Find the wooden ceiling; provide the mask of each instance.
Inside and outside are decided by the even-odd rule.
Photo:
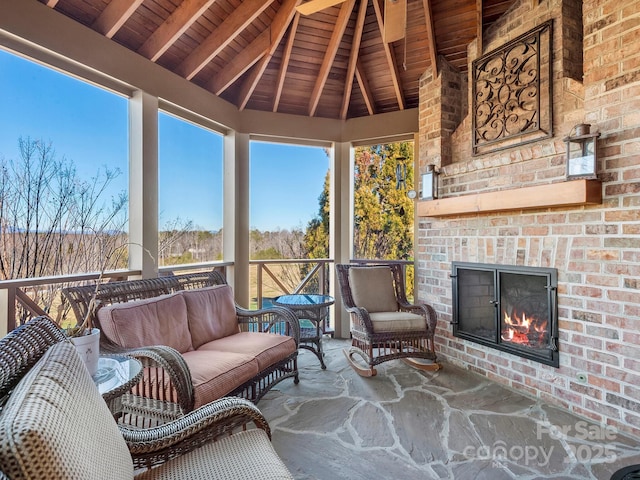
[[[38,0],[50,7],[225,99],[240,108],[340,119],[345,119],[418,107],[419,78],[441,56],[461,71],[467,71],[467,46],[513,4],[515,0],[407,0],[405,38],[388,44],[383,41],[385,0],[348,0],[308,16],[298,14],[295,7],[304,2],[297,0]]]

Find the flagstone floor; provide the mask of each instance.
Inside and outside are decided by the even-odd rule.
[[[275,448],[296,479],[304,480],[453,479],[457,480],[550,479],[609,480],[614,472],[623,467],[640,463],[640,441],[596,424],[496,384],[480,376],[448,364],[438,373],[420,372],[399,361],[388,362],[378,368],[378,376],[371,378],[360,378],[347,364],[341,350],[349,344],[346,340],[324,339],[326,370],[321,370],[318,360],[311,352],[302,350],[299,358],[300,384],[284,381],[262,399],[257,405],[270,422]]]

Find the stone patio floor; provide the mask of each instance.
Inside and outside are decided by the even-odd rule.
[[[438,372],[421,372],[399,361],[388,362],[380,366],[376,377],[364,378],[357,375],[348,365],[341,351],[349,341],[326,338],[324,342],[326,370],[322,370],[314,354],[302,349],[299,358],[300,384],[285,380],[261,399],[258,406],[270,423],[275,448],[296,479],[402,480],[421,479],[497,480],[510,479],[585,479],[608,480],[619,468],[640,463],[640,440],[617,432],[613,427],[604,427],[494,383],[480,376],[449,364]]]

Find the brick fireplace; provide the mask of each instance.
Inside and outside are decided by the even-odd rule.
[[[452,330],[453,336],[555,367],[559,366],[558,330],[557,321],[557,270],[548,268],[499,265],[460,262],[453,262],[451,275],[452,281],[452,301],[453,311]]]
[[[460,73],[439,58],[438,71],[426,71],[421,81],[420,130],[417,137],[418,169],[423,174],[431,163],[440,171],[439,199],[419,202],[416,250],[418,298],[432,304],[439,315],[436,343],[440,358],[588,418],[640,437],[640,114],[640,2],[627,0],[545,0],[521,0],[483,36],[483,45],[469,45],[471,61],[550,20],[553,24],[551,65],[552,129],[548,136],[528,143],[516,138],[504,149],[478,153],[472,149],[472,86],[467,72]],[[454,295],[451,275],[453,262],[486,264],[551,269],[557,272],[557,322],[558,368],[454,334]],[[598,180],[565,180],[565,138],[578,123],[589,123],[599,133]]]

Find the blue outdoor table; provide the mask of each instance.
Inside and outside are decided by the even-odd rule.
[[[326,323],[329,313],[329,307],[335,303],[333,296],[316,294],[291,294],[280,296],[274,299],[274,304],[290,308],[296,315],[300,322],[301,337],[300,340],[300,347],[311,351],[316,355],[320,362],[322,369],[327,369],[323,358],[322,345],[322,338],[325,333],[332,333],[327,328]]]

